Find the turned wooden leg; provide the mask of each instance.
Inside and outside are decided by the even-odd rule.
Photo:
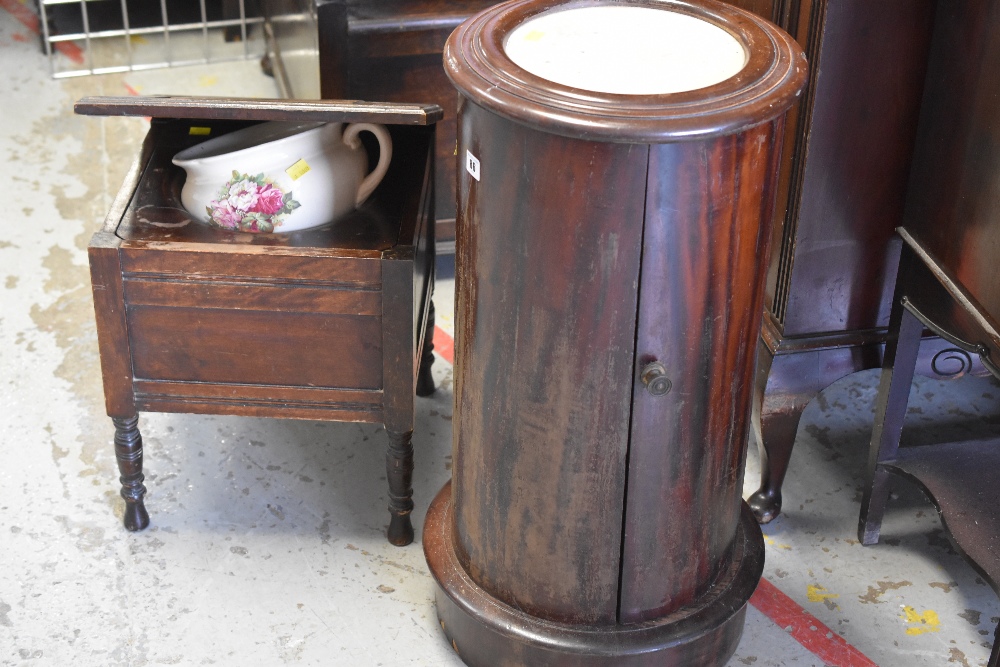
[[[875,419],[869,454],[866,481],[859,519],[858,536],[862,544],[870,545],[878,542],[885,506],[889,493],[889,473],[879,463],[892,459],[897,451],[919,348],[923,327],[919,320],[903,307],[899,297],[894,301],[875,411]]]
[[[431,370],[434,361],[433,348],[433,339],[435,324],[435,310],[432,300],[429,304],[428,318],[422,354],[419,364],[416,388],[416,394],[423,397],[432,395],[436,390]]]
[[[388,541],[397,546],[404,546],[413,542],[414,534],[410,516],[414,506],[412,499],[412,475],[414,467],[412,441],[412,431],[397,432],[386,430],[389,442],[386,459],[387,474],[389,486],[389,500],[390,524],[388,530]]]
[[[143,457],[141,435],[137,427],[138,415],[125,418],[112,418],[116,430],[114,440],[116,457],[120,474],[120,481],[122,485],[121,494],[126,503],[123,522],[126,529],[136,531],[146,528],[150,521],[142,499],[147,491],[142,483],[144,478],[142,471]]]

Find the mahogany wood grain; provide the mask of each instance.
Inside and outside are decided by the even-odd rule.
[[[368,251],[369,257],[358,257],[339,249],[330,251],[323,248],[305,251],[238,243],[241,239],[215,235],[213,245],[198,244],[196,240],[176,235],[173,242],[165,243],[132,237],[125,237],[122,252],[122,270],[134,279],[171,280],[191,283],[237,277],[252,282],[277,285],[294,282],[319,287],[373,290],[381,287],[380,250]],[[322,260],[338,265],[337,275],[331,275]],[[157,232],[144,229],[143,236],[150,234],[157,238]]]
[[[716,0],[689,3],[684,0],[630,0],[630,4],[666,9],[714,22],[746,46],[748,57],[742,71],[710,87],[664,95],[621,95],[586,92],[543,79],[515,66],[505,55],[504,36],[527,17],[561,6],[563,0],[511,0],[495,11],[483,11],[454,33],[445,48],[446,71],[460,91],[479,94],[482,106],[511,119],[554,133],[582,139],[640,143],[666,143],[735,134],[783,114],[801,95],[808,67],[804,53],[789,35],[759,17]]]
[[[826,5],[805,160],[795,238],[794,259],[790,274],[782,333],[786,336],[886,327],[898,253],[889,245],[895,228],[901,223],[911,155],[913,151],[935,6],[934,0],[837,0]]]
[[[635,333],[636,287],[639,271],[648,146],[570,140],[509,122],[469,102],[460,107],[461,147],[484,157],[480,182],[463,171],[456,260],[456,320],[453,494],[458,558],[475,582],[491,594],[534,616],[564,622],[608,624],[616,621],[623,505]],[[561,178],[540,180],[535,174],[557,174]]]
[[[309,313],[282,313],[238,309],[220,310],[207,317],[204,308],[168,308],[129,306],[128,318],[134,374],[141,379],[207,381],[241,384],[271,383],[281,385],[380,389],[382,385],[381,362],[381,319],[346,316],[322,317]],[[240,336],[234,345],[234,334]]]
[[[191,308],[210,307],[225,309],[237,308],[270,312],[304,312],[327,315],[382,316],[381,295],[376,291],[357,291],[292,283],[280,284],[219,284],[207,281],[177,281],[138,279],[128,278],[125,287],[128,302],[134,306]]]
[[[690,606],[650,622],[595,626],[560,623],[539,619],[490,596],[473,581],[457,559],[448,527],[452,525],[451,487],[447,484],[430,505],[423,541],[428,564],[439,583],[435,597],[441,628],[462,660],[469,665],[489,667],[520,667],[524,665],[570,665],[577,667],[685,667],[720,664],[720,657],[733,654],[742,636],[746,610],[746,602],[756,586],[763,568],[763,538],[750,511],[745,506],[732,547],[732,557],[710,593],[703,598],[704,604]]]
[[[657,360],[665,366],[673,385],[669,395],[655,396],[638,381],[633,387],[626,523],[623,553],[620,616],[621,622],[636,622],[669,614],[704,594],[726,563],[740,513],[743,469],[750,424],[749,406],[753,388],[754,358],[762,311],[764,267],[771,233],[765,222],[773,203],[782,125],[780,121],[760,125],[744,133],[707,141],[656,145],[651,148],[646,204],[635,368]],[[683,508],[684,519],[653,512],[649,508]]]
[[[244,384],[238,385],[215,382],[202,382],[155,380],[135,380],[133,384],[136,407],[140,411],[169,412],[184,412],[206,414],[241,414],[263,417],[280,417],[306,419],[326,419],[340,421],[383,422],[383,391],[276,386],[272,384]]]

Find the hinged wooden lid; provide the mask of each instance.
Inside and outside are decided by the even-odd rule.
[[[405,104],[348,100],[292,100],[215,97],[157,96],[128,96],[124,97],[86,97],[75,103],[74,110],[77,114],[104,116],[139,116],[159,118],[267,121],[309,121],[354,123],[363,122],[396,125],[432,125],[443,118],[443,109],[437,105]]]

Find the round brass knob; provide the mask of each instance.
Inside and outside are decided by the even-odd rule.
[[[654,361],[646,364],[642,369],[640,378],[649,393],[654,396],[661,396],[666,394],[672,389],[672,383],[666,375],[666,369],[662,363]]]

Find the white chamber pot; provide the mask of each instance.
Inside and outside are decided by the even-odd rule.
[[[246,232],[292,232],[322,226],[361,205],[380,183],[388,168],[392,154],[391,138],[385,126],[373,124],[266,122],[214,138],[179,152],[171,161],[185,170],[187,177],[181,192],[182,205],[197,220],[226,230]],[[374,170],[366,175],[368,159],[358,135],[364,131],[373,133],[379,142],[379,158]]]

